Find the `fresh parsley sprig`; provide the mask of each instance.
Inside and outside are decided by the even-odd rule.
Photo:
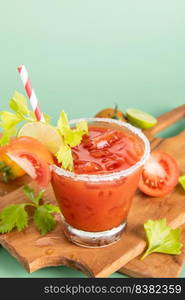
[[[58,207],[48,203],[44,204],[41,203],[41,198],[42,200],[45,190],[40,190],[37,196],[33,190],[29,186],[24,184],[23,191],[27,197],[31,201],[26,203],[16,204],[10,205],[4,208],[0,213],[0,233],[4,234],[10,232],[15,228],[19,231],[24,230],[28,225],[28,221],[29,217],[27,212],[26,207],[30,206],[34,207],[34,211],[33,220],[36,227],[41,234],[44,235],[54,229],[56,225],[56,221],[52,213],[60,213],[60,209]]]
[[[0,139],[0,146],[2,146],[8,143],[11,137],[16,135],[17,131],[17,125],[24,121],[31,122],[37,121],[36,120],[36,118],[34,114],[31,110],[29,110],[27,101],[25,97],[21,94],[16,91],[12,97],[9,102],[9,106],[10,108],[13,112],[4,111],[0,111],[0,126],[2,129],[2,136]],[[50,118],[48,115],[44,115],[46,122],[49,122]]]
[[[73,170],[73,160],[71,148],[76,146],[79,145],[82,139],[83,135],[88,134],[88,130],[87,121],[83,120],[77,124],[75,128],[70,128],[68,120],[66,113],[62,111],[59,118],[57,126],[58,129],[63,138],[64,143],[61,146],[56,155],[57,158],[59,163],[62,163],[62,167],[71,171]]]
[[[182,252],[180,250],[183,245],[180,242],[180,230],[179,228],[175,229],[173,229],[167,225],[166,219],[161,219],[157,220],[148,220],[144,225],[144,227],[148,242],[148,247],[147,249],[141,258],[142,261],[145,257],[154,252],[170,254],[177,255],[178,255]]]

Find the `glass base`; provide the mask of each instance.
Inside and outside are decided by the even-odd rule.
[[[92,248],[96,248],[105,247],[110,245],[118,241],[121,237],[126,225],[126,222],[125,222],[114,228],[110,230],[99,232],[89,232],[80,230],[73,227],[67,223],[65,221],[63,217],[62,215],[63,228],[64,232],[64,233],[68,240],[77,245],[83,247]]]

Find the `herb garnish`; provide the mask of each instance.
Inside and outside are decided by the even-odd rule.
[[[180,230],[179,228],[175,229],[170,228],[172,227],[167,226],[166,219],[160,219],[158,220],[148,220],[144,225],[144,227],[146,234],[148,242],[148,247],[147,249],[141,258],[142,259],[143,259],[148,255],[154,252],[155,252],[178,255],[182,252],[180,250],[183,245],[180,242]]]
[[[4,208],[0,213],[0,233],[4,234],[10,232],[15,228],[19,231],[24,230],[28,225],[28,212],[26,211],[26,207],[30,206],[34,207],[34,211],[33,220],[36,227],[41,234],[44,235],[53,230],[56,225],[56,221],[52,213],[60,213],[60,209],[56,206],[47,203],[45,204],[41,204],[41,200],[43,197],[45,190],[40,190],[38,194],[39,195],[35,195],[34,190],[29,187],[28,185],[24,185],[23,190],[27,198],[32,202],[27,202],[19,204],[10,205]]]
[[[11,137],[16,135],[18,130],[17,125],[24,121],[31,122],[37,121],[36,120],[36,118],[34,114],[31,110],[29,110],[26,98],[21,94],[16,91],[15,92],[13,96],[10,100],[9,102],[9,106],[13,112],[4,111],[0,111],[0,126],[2,129],[3,133],[1,138],[0,139],[0,146],[2,146],[8,143]],[[46,122],[49,122],[50,118],[48,115],[44,115]]]
[[[75,128],[70,128],[68,120],[66,113],[62,111],[59,118],[58,123],[58,129],[63,138],[64,143],[61,146],[56,155],[57,158],[59,163],[62,163],[62,167],[71,171],[73,170],[73,159],[72,154],[71,147],[74,147],[81,143],[81,142],[83,135],[88,134],[88,129],[87,122],[83,120],[77,124]]]

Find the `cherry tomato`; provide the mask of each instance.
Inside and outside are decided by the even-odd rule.
[[[161,151],[156,151],[151,154],[151,155],[149,159],[146,163],[143,169],[140,179],[139,185],[139,189],[144,193],[150,196],[157,197],[162,197],[166,195],[172,191],[177,184],[178,183],[179,173],[178,165],[173,157],[166,153]]]

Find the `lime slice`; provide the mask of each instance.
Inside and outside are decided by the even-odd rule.
[[[57,129],[50,125],[40,122],[31,122],[23,125],[19,131],[17,135],[18,137],[23,136],[27,136],[32,137],[36,139],[45,145],[49,151],[55,154],[59,149],[61,145],[63,142],[63,140],[60,134],[57,130]]]
[[[179,182],[185,191],[185,175],[183,175],[179,177]]]
[[[155,118],[151,115],[145,112],[141,111],[137,109],[127,109],[126,114],[126,116],[129,122],[133,125],[142,129],[147,129],[153,127],[157,122],[156,118]]]

